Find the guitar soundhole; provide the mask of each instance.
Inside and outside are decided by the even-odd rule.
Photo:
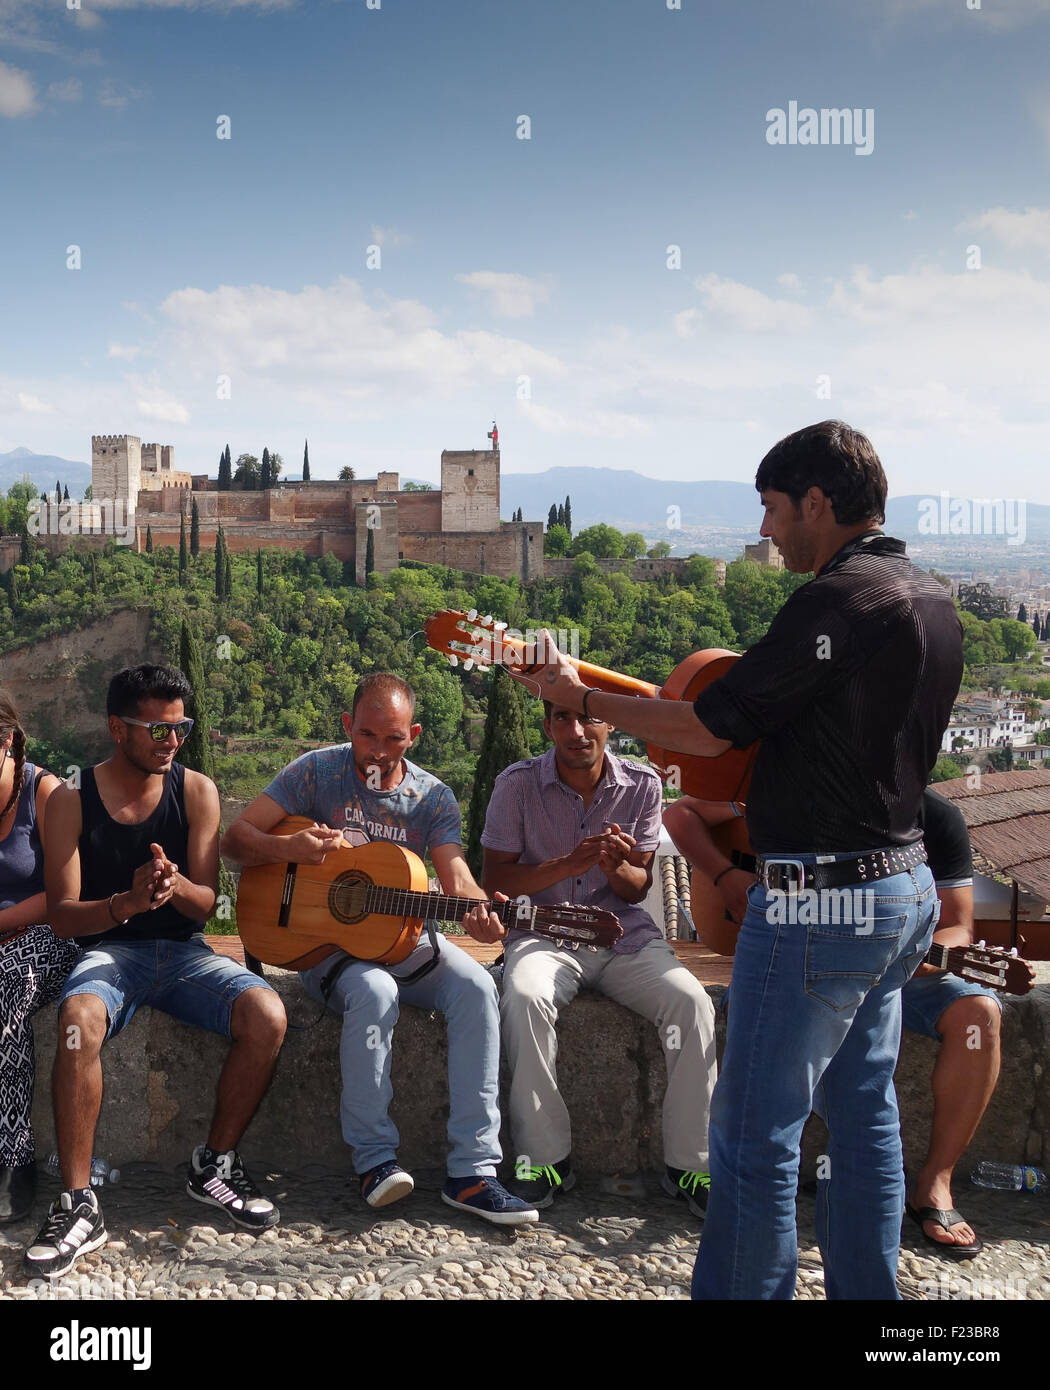
[[[372,887],[372,880],[358,870],[352,870],[340,875],[330,883],[328,898],[328,907],[332,916],[344,924],[352,924],[361,920],[367,915],[366,897],[368,889]]]

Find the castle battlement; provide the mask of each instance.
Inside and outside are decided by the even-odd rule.
[[[141,437],[124,434],[118,435],[92,435],[91,438],[93,447],[96,443],[118,444],[132,441],[141,444]]]

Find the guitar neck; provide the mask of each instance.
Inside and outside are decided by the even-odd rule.
[[[531,908],[522,913],[522,904],[515,902],[500,902],[451,896],[440,893],[420,892],[374,884],[367,890],[365,901],[367,912],[387,916],[456,921],[481,904],[497,914],[505,926],[515,925],[528,927],[536,910]]]

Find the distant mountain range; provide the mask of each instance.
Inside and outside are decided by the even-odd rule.
[[[674,545],[676,527],[668,527],[669,518],[680,525],[683,538],[700,533],[732,533],[749,541],[757,539],[762,507],[752,484],[723,481],[670,481],[651,479],[633,471],[586,467],[553,468],[537,474],[504,474],[501,479],[501,513],[506,519],[520,506],[525,520],[546,520],[551,504],[560,504],[570,496],[574,532],[601,521],[623,530],[637,530],[650,537],[658,532]],[[964,544],[1003,546],[1009,535],[1018,533],[1018,513],[1004,507],[998,523],[970,510],[970,499],[960,499],[967,508],[942,507],[940,496],[912,494],[888,499],[886,531],[903,539],[939,545]],[[1024,510],[1025,542],[1045,548],[1050,542],[1050,506],[1031,503]],[[964,532],[941,529],[955,519],[957,524],[970,523]],[[993,524],[999,525],[998,534],[979,534]]]
[[[57,480],[61,482],[64,487],[68,486],[71,499],[82,497],[84,490],[91,482],[91,463],[69,460],[56,456],[37,454],[26,448],[20,447],[5,454],[0,454],[0,490],[7,491],[11,485],[22,480],[28,474],[30,482],[40,491],[51,493]]]

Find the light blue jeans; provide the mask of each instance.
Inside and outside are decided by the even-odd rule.
[[[431,948],[426,937],[407,960],[391,969],[355,960],[339,975],[327,1006],[342,1017],[340,1056],[342,1082],[341,1117],[343,1138],[351,1146],[354,1169],[359,1175],[396,1156],[400,1135],[388,1112],[393,1093],[390,1074],[392,1037],[401,1002],[442,1013],[446,1018],[449,1059],[448,1173],[450,1177],[494,1176],[502,1155],[498,1140],[500,1117],[498,1098],[499,1038],[498,992],[490,974],[464,951],[438,936],[440,959],[435,969],[413,984],[400,983],[396,975],[407,976],[429,957]],[[320,986],[332,965],[331,958],[300,975],[306,991],[318,1002],[322,1002]]]
[[[896,1274],[904,1195],[899,1119],[893,1080],[901,1028],[901,989],[926,952],[939,912],[931,871],[926,864],[883,880],[857,920],[834,923],[825,904],[818,923],[783,922],[782,903],[758,883],[752,888],[734,959],[726,1051],[710,1110],[711,1192],[693,1280],[694,1299],[792,1299],[797,1274],[796,1199],[801,1131],[812,1109],[824,1118],[831,1136],[819,1173],[816,1224],[828,1299],[897,1299]],[[792,856],[811,864],[815,856]]]

